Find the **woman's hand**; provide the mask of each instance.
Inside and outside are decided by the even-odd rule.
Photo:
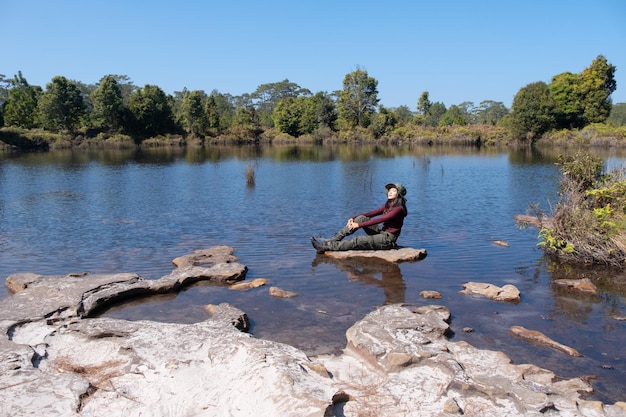
[[[354,221],[351,217],[348,221],[347,226],[349,229],[354,230],[352,229],[357,229],[359,228],[359,224],[355,222]]]

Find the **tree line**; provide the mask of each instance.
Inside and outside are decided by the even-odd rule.
[[[21,72],[9,79],[0,74],[0,126],[74,133],[122,133],[132,136],[138,143],[147,138],[170,134],[178,134],[203,138],[227,135],[243,138],[256,138],[268,129],[296,138],[304,136],[323,137],[359,132],[374,138],[383,138],[389,135],[403,136],[407,130],[440,126],[488,125],[505,127],[515,139],[531,144],[552,129],[580,129],[590,124],[608,122],[617,126],[626,124],[626,104],[613,105],[610,97],[617,87],[614,77],[616,68],[600,55],[579,74],[567,72],[553,76],[550,83],[536,82],[521,88],[514,98],[511,109],[500,102],[487,100],[475,105],[472,101],[446,107],[443,102],[432,102],[427,90],[420,95],[414,109],[404,106],[389,109],[378,102],[378,81],[362,69],[358,68],[344,77],[342,90],[332,92],[321,91],[314,93],[288,80],[260,85],[254,92],[235,96],[215,90],[208,93],[202,90],[185,90],[169,95],[156,85],[135,86],[126,75],[106,75],[96,84],[89,85],[57,75],[44,87],[30,85]]]

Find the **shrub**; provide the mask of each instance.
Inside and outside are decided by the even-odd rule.
[[[569,262],[592,264],[604,264],[621,268],[626,267],[626,179],[625,168],[607,173],[603,173],[602,160],[587,154],[577,154],[574,158],[561,159],[562,173],[560,193],[562,198],[555,208],[551,227],[544,227],[539,234],[540,246],[550,255]]]

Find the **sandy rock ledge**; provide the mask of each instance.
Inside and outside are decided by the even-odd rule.
[[[46,277],[30,274],[9,277],[14,295],[0,302],[0,324],[4,332],[0,342],[0,415],[5,416],[230,416],[382,416],[626,416],[626,403],[609,405],[580,398],[592,388],[581,379],[559,380],[552,372],[529,364],[513,365],[504,353],[476,349],[464,342],[451,342],[448,338],[450,313],[444,306],[411,307],[395,304],[371,312],[347,331],[348,344],[343,354],[310,358],[293,346],[255,338],[237,329],[245,313],[226,303],[213,306],[210,319],[193,325],[92,318],[95,311],[135,295],[177,290],[188,281],[207,280],[222,283],[245,279],[245,266],[239,264],[228,247],[198,253],[206,262],[199,263],[187,257],[172,274],[152,282],[131,274]]]

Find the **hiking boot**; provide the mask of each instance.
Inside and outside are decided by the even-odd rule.
[[[311,242],[313,246],[318,254],[322,254],[328,250],[329,250],[328,244],[325,242],[320,242],[313,237],[311,237]]]

